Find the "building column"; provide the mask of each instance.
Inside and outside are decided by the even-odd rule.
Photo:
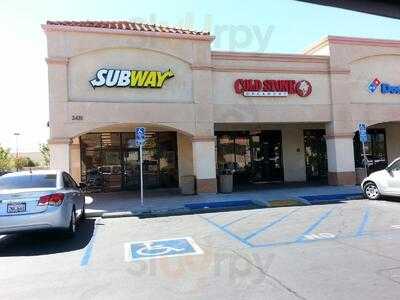
[[[79,142],[79,138],[74,138],[72,143],[70,145],[70,174],[77,183],[81,183],[81,151]]]
[[[193,155],[192,142],[190,137],[179,132],[177,132],[177,140],[178,162],[179,185],[180,188],[182,188],[182,177],[187,176],[193,175]]]
[[[209,137],[193,137],[192,141],[193,151],[193,162],[194,174],[196,177],[196,185],[198,193],[216,193],[217,191],[216,169],[215,150],[215,136]]]
[[[48,141],[50,153],[50,169],[63,171],[70,172],[70,148],[71,140],[68,138],[53,138]]]
[[[346,135],[342,135],[326,136],[327,149],[328,163],[328,181],[329,185],[355,185],[356,183],[355,166],[354,157],[353,138],[353,134],[348,134]]]

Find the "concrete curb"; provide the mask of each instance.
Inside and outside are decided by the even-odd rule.
[[[162,217],[182,215],[197,214],[218,212],[222,211],[239,210],[245,209],[245,207],[241,207],[239,206],[232,209],[211,208],[203,209],[205,208],[194,209],[190,209],[184,206],[181,206],[169,209],[167,208],[159,209],[144,207],[130,211],[113,212],[97,211],[87,211],[85,216],[92,218],[96,217],[107,218],[115,218],[134,217],[143,218]],[[271,202],[276,201],[281,201],[278,199],[264,201],[258,199],[250,200],[261,208],[271,208]],[[300,197],[292,197],[291,200],[296,200],[302,203],[307,206],[314,204],[309,201]],[[361,195],[356,195],[347,197],[346,200],[356,200],[363,199],[362,193]],[[287,198],[281,200],[287,200]]]

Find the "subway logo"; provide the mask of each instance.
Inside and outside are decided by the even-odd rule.
[[[90,80],[90,83],[93,88],[105,86],[110,87],[120,87],[143,88],[162,88],[166,80],[170,78],[174,77],[174,73],[170,69],[164,72],[151,70],[131,70],[109,69],[101,69],[98,70],[94,79]]]

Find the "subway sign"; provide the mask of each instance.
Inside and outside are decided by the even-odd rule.
[[[381,94],[400,94],[400,85],[395,85],[381,82],[378,78],[373,79],[368,86],[368,89],[371,94],[374,94],[379,87],[380,87],[380,90]]]
[[[169,69],[163,72],[159,71],[151,70],[132,70],[110,69],[101,69],[96,72],[95,78],[89,81],[93,89],[104,86],[111,88],[114,87],[146,88],[162,88],[165,82],[170,78],[174,77],[174,73]]]
[[[237,94],[240,94],[246,97],[286,97],[290,95],[296,95],[302,97],[306,97],[310,95],[312,91],[312,86],[310,82],[306,80],[269,80],[247,79],[237,79],[234,83],[234,89]]]

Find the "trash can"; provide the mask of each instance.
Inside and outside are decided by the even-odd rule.
[[[356,184],[360,185],[364,178],[365,179],[367,176],[367,170],[364,168],[355,168],[356,176]]]
[[[184,195],[191,195],[195,194],[195,177],[196,176],[192,175],[181,176],[181,193]]]
[[[220,192],[223,193],[232,193],[233,191],[233,176],[232,174],[228,174],[226,175],[219,175],[219,184]]]

